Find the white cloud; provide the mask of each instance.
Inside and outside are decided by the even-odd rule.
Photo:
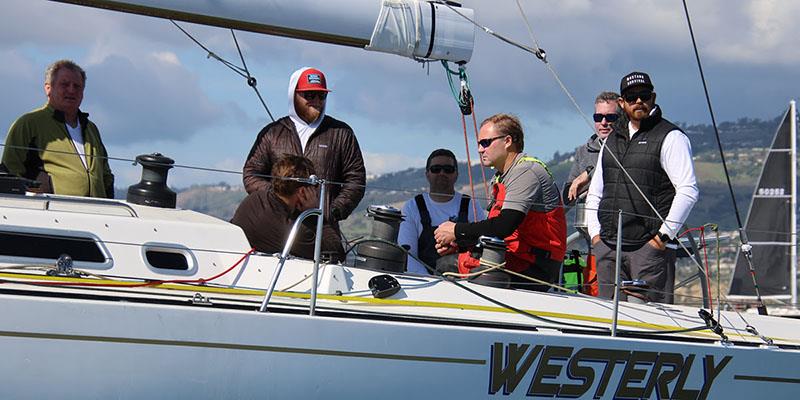
[[[800,15],[800,4],[796,2],[782,1],[759,0],[750,2],[742,7],[730,7],[731,19],[720,21],[713,27],[718,30],[715,36],[717,40],[707,45],[710,55],[719,63],[739,63],[761,65],[767,65],[776,63],[794,66],[800,61],[800,52],[794,51],[800,36],[800,26],[797,22]]]
[[[150,56],[158,62],[166,64],[171,64],[176,66],[180,66],[181,64],[176,54],[172,52],[164,51],[159,52],[154,52]]]
[[[181,144],[191,141],[194,160],[243,157],[265,118],[262,106],[241,79],[204,52],[166,20],[57,3],[8,0],[0,17],[0,76],[7,94],[0,102],[0,122],[8,126],[18,115],[43,103],[42,74],[45,66],[57,58],[73,58],[89,71],[85,108],[99,125],[107,144],[123,151],[127,146],[146,147],[157,141],[176,155]],[[419,165],[435,147],[463,148],[461,122],[440,64],[429,64],[430,74],[414,61],[386,54],[237,31],[237,36],[251,71],[259,80],[259,89],[276,117],[286,114],[286,83],[291,72],[302,65],[316,65],[328,74],[333,88],[329,112],[353,125],[367,159],[370,174]],[[681,2],[652,0],[620,0],[597,2],[586,0],[541,0],[521,2],[551,65],[587,113],[597,92],[617,88],[620,76],[637,68],[651,73],[668,119],[702,123],[708,120]],[[744,116],[770,118],[778,114],[787,99],[800,91],[795,69],[800,53],[792,50],[800,31],[800,2],[749,0],[713,0],[688,3],[712,96],[721,121]],[[530,144],[544,159],[556,149],[564,151],[582,143],[586,127],[543,63],[534,57],[477,31],[475,52],[468,67],[479,120],[498,111],[518,114],[538,138]],[[479,22],[526,45],[531,42],[514,0],[464,0],[465,6],[475,8]],[[241,63],[229,30],[181,23],[190,33],[216,53],[237,65]]]
[[[364,152],[363,157],[365,162],[365,166],[369,174],[381,174],[394,171],[403,170],[409,168],[417,168],[425,165],[425,158],[427,154],[423,157],[414,157],[397,154],[387,153],[376,153]]]

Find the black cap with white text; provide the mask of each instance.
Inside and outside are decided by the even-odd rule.
[[[637,72],[635,71],[628,74],[622,78],[620,85],[620,94],[624,93],[628,88],[635,86],[643,86],[648,87],[651,91],[654,87],[648,74],[641,72]]]

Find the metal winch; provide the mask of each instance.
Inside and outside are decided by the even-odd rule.
[[[371,236],[361,241],[356,250],[355,266],[357,267],[383,271],[400,273],[406,270],[406,253],[397,244],[400,223],[404,219],[401,211],[393,207],[384,205],[373,205],[368,208],[367,216],[372,219],[372,227]]]
[[[168,170],[173,167],[174,161],[170,158],[166,157],[159,153],[152,153],[154,154],[140,155],[136,157],[136,162],[142,166],[142,177],[140,182],[129,187],[127,194],[127,201],[131,203],[155,207],[168,208],[176,208],[176,193],[167,187],[167,180]]]

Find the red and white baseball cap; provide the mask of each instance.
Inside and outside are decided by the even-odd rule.
[[[296,86],[295,91],[319,91],[330,92],[331,90],[327,89],[326,78],[322,72],[314,68],[310,68],[301,73]]]

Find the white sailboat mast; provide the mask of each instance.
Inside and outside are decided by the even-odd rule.
[[[790,277],[791,301],[792,307],[797,307],[798,298],[797,287],[797,225],[796,211],[797,207],[797,125],[796,103],[795,100],[790,100],[790,144],[792,157],[791,158],[791,201],[790,224],[790,236],[792,245],[790,247]]]

